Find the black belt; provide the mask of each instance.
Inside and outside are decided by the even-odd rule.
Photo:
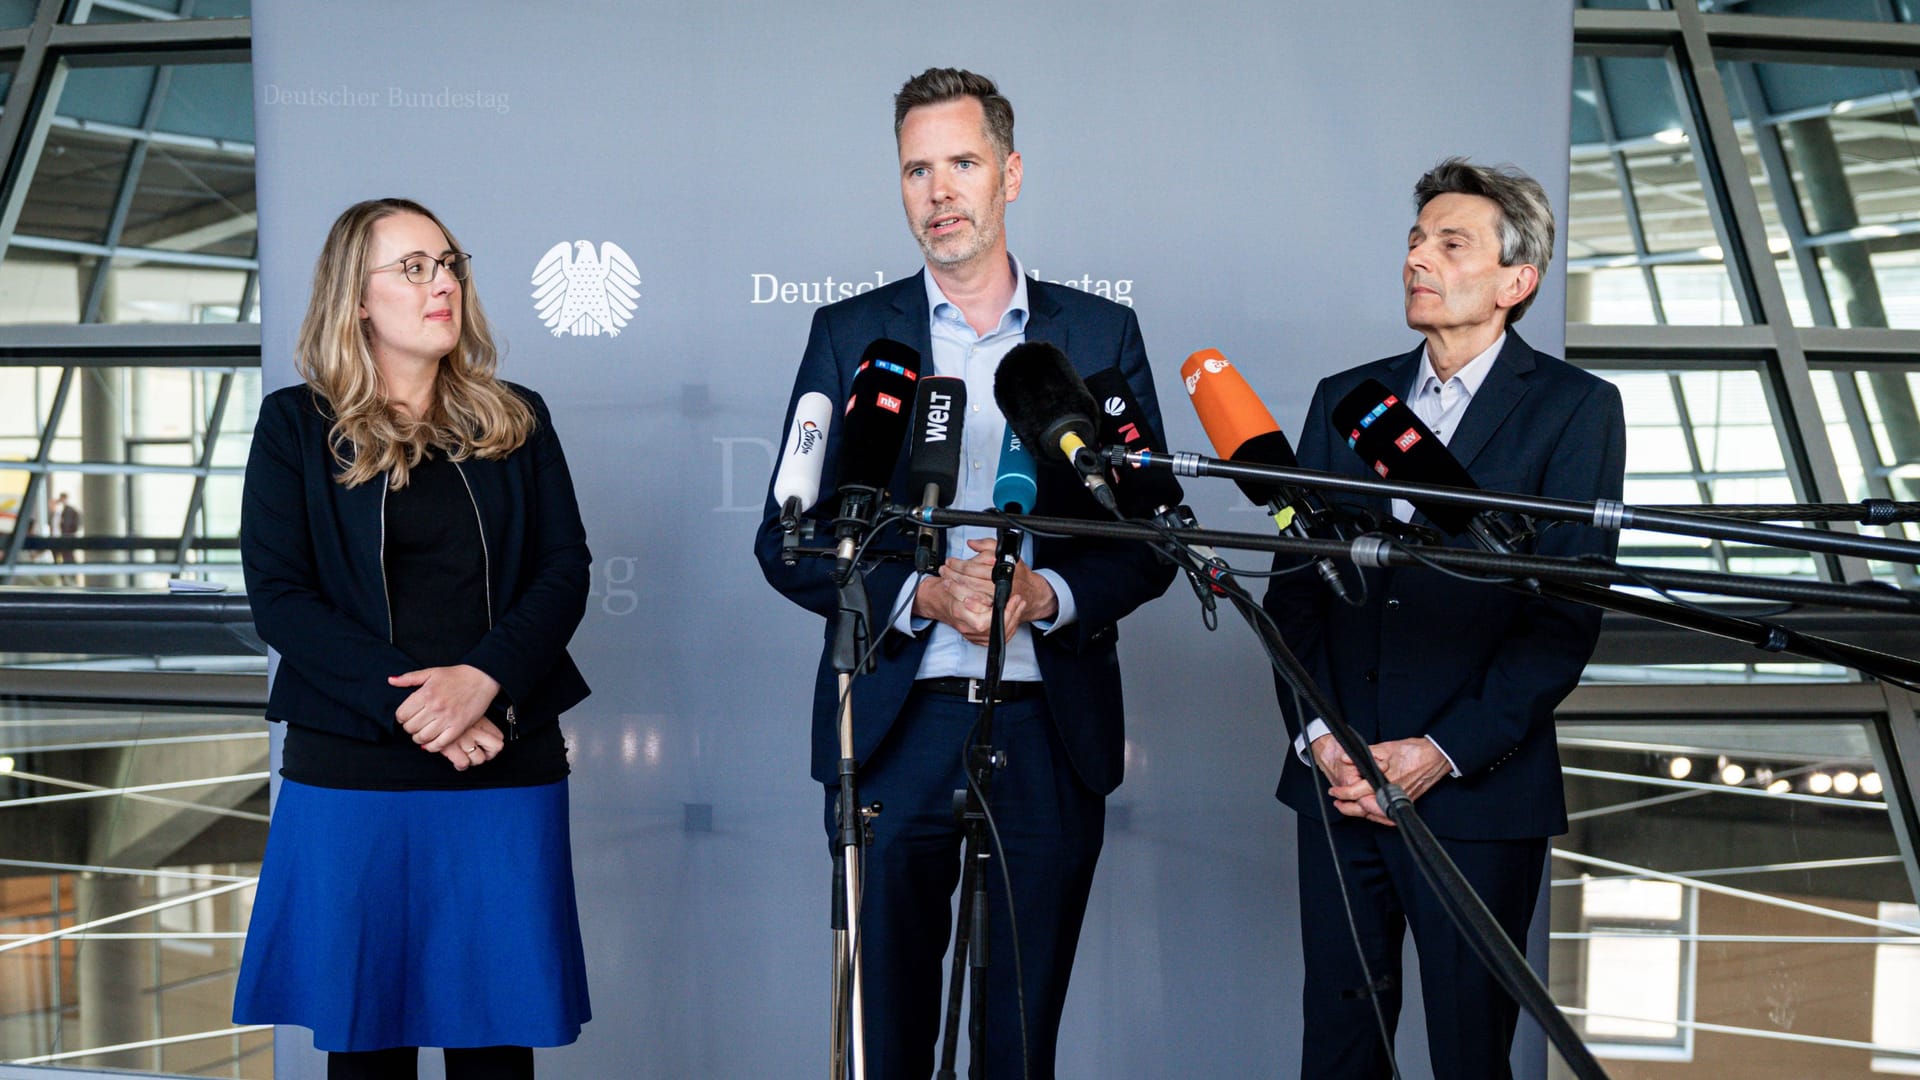
[[[986,680],[964,677],[943,677],[917,680],[913,685],[919,691],[963,698],[970,702],[983,703],[986,699],[981,695]],[[1044,685],[1037,681],[1015,682],[1002,681],[993,699],[995,703],[1007,703],[1041,695]]]

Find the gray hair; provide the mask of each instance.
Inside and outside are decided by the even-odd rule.
[[[979,100],[984,111],[986,131],[1002,163],[1013,151],[1014,113],[1010,101],[1000,94],[994,82],[988,77],[962,69],[950,68],[930,68],[905,82],[894,98],[894,128],[897,141],[907,114],[913,108],[944,103],[970,97]]]
[[[1555,226],[1550,203],[1540,183],[1511,165],[1492,167],[1470,164],[1465,157],[1455,156],[1444,160],[1422,176],[1413,188],[1417,213],[1436,197],[1445,194],[1467,194],[1491,199],[1499,210],[1500,264],[1504,266],[1533,265],[1543,279],[1551,262],[1554,244]],[[1519,321],[1538,294],[1537,290],[1512,308],[1507,317],[1508,325]]]

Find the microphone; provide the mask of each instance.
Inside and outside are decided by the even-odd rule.
[[[1102,446],[1165,453],[1165,448],[1120,370],[1115,367],[1096,372],[1085,380],[1085,386],[1096,401],[1099,441]],[[1115,465],[1113,473],[1115,496],[1124,517],[1155,517],[1171,510],[1180,508],[1185,493],[1170,471],[1133,465],[1123,467]]]
[[[1369,379],[1360,384],[1332,408],[1332,419],[1336,432],[1343,433],[1350,447],[1379,477],[1479,491],[1478,485],[1445,445],[1407,404],[1378,381]],[[1512,554],[1521,538],[1506,522],[1490,512],[1477,512],[1470,507],[1424,499],[1409,499],[1416,509],[1448,534],[1470,533],[1486,550]]]
[[[837,486],[842,501],[835,522],[837,544],[835,576],[844,582],[852,571],[854,555],[891,478],[907,432],[910,406],[922,359],[915,348],[883,337],[868,345],[854,375],[844,409],[844,426],[838,458],[839,472]]]
[[[1182,377],[1197,415],[1220,457],[1241,463],[1285,467],[1297,466],[1295,454],[1276,421],[1239,372],[1218,350],[1206,349],[1191,354],[1182,367]],[[1238,485],[1249,500],[1269,511],[1280,532],[1311,539],[1316,528],[1344,539],[1318,498],[1284,484],[1238,479]],[[1353,603],[1335,561],[1322,557],[1313,563],[1319,576],[1343,603]]]
[[[1099,406],[1100,439],[1103,446],[1161,454],[1167,450],[1118,367],[1098,371],[1084,381]],[[1174,528],[1195,528],[1198,524],[1190,508],[1182,504],[1183,489],[1169,471],[1129,465],[1124,469],[1115,464],[1114,487],[1123,517],[1152,518]],[[1205,580],[1191,566],[1182,566],[1202,605],[1212,611],[1214,594],[1226,590]],[[1225,574],[1224,563],[1210,546],[1190,543],[1187,548],[1209,567],[1209,576],[1217,578]]]
[[[800,515],[813,507],[818,500],[825,459],[825,447],[831,423],[831,400],[824,394],[813,390],[803,395],[797,403],[773,486],[773,499],[781,508],[780,527],[783,533],[793,534],[798,528]]]
[[[955,496],[962,455],[961,439],[964,423],[966,388],[964,379],[948,376],[930,376],[920,380],[912,430],[908,468],[908,490],[920,492],[922,507],[950,506]],[[944,552],[935,546],[941,530],[925,524],[919,530],[915,552],[915,570],[928,574],[937,569]]]
[[[995,373],[994,400],[1030,451],[1062,459],[1078,472],[1087,489],[1102,506],[1116,511],[1116,500],[1092,446],[1096,438],[1093,416],[1098,412],[1095,401],[1063,352],[1047,342],[1027,342],[1014,346],[1001,361]]]
[[[992,500],[995,508],[1008,513],[1025,513],[1031,511],[1037,498],[1037,472],[1034,458],[1015,429],[1010,424],[1006,429],[1001,449],[995,482],[992,492]]]

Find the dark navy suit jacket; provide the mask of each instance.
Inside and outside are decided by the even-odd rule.
[[[1423,568],[1366,570],[1369,600],[1357,609],[1336,601],[1311,572],[1275,578],[1264,602],[1292,647],[1367,743],[1431,735],[1464,775],[1442,779],[1419,800],[1416,808],[1435,834],[1464,839],[1517,839],[1557,835],[1567,828],[1553,717],[1554,708],[1575,685],[1599,637],[1600,611],[1565,602],[1526,597],[1494,585],[1465,582]],[[1626,437],[1620,396],[1612,384],[1530,347],[1512,331],[1448,445],[1482,489],[1581,500],[1621,498]],[[1298,444],[1300,465],[1356,477],[1372,475],[1329,420],[1332,407],[1361,382],[1373,378],[1403,396],[1411,385],[1423,352],[1415,350],[1343,372],[1319,383]],[[1277,795],[1305,815],[1330,814],[1324,778],[1292,753],[1291,740],[1303,729],[1290,692],[1282,685],[1279,694],[1290,740]],[[1545,527],[1534,551],[1557,556],[1615,553],[1618,535],[1577,524]],[[1389,499],[1337,495],[1331,501],[1365,506],[1383,519],[1390,514]],[[1448,546],[1473,547],[1464,535]]]
[[[1059,573],[1075,598],[1077,620],[1051,634],[1035,633],[1037,659],[1053,721],[1081,782],[1102,795],[1119,786],[1123,769],[1123,707],[1115,644],[1119,619],[1165,590],[1174,572],[1142,544],[1035,538],[1033,564]],[[889,338],[920,350],[926,375],[933,373],[929,314],[922,272],[817,311],[781,430],[789,430],[796,402],[809,391],[825,393],[840,415],[862,353],[874,339]],[[1026,341],[1048,341],[1063,350],[1083,377],[1118,365],[1154,426],[1161,420],[1137,319],[1130,309],[1073,289],[1029,278]],[[828,618],[814,696],[812,775],[825,784],[838,777],[837,682],[830,655],[837,597],[828,560],[803,558],[793,568],[781,564],[778,513],[770,489],[755,551],[767,580],[792,601]],[[870,758],[906,701],[931,631],[910,638],[888,630],[880,647],[877,672],[856,678],[853,696],[856,757],[863,762]],[[1036,514],[1109,519],[1067,466],[1040,463]],[[874,624],[883,626],[911,570],[911,562],[887,561],[866,574]],[[839,499],[833,488],[843,431],[837,424],[829,428],[822,492],[811,516],[829,521]],[[869,551],[910,549],[911,538],[893,528],[873,542]],[[907,502],[904,453],[888,490],[896,501]]]

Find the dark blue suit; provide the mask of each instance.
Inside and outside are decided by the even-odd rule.
[[[993,778],[992,804],[1006,848],[1004,866],[1013,882],[1024,972],[1032,1077],[1052,1076],[1053,1043],[1104,823],[1104,796],[1120,784],[1123,768],[1123,707],[1115,643],[1119,619],[1165,590],[1174,573],[1143,545],[1035,537],[1032,564],[1058,573],[1073,593],[1078,619],[1054,633],[1034,635],[1044,697],[998,707],[994,743],[1008,750],[1009,765]],[[949,810],[952,790],[960,785],[960,751],[976,708],[915,690],[913,683],[929,638],[885,633],[876,672],[854,682],[853,711],[862,803],[883,802],[868,854],[862,924],[870,1075],[924,1077],[929,1073],[951,894],[958,879],[958,826]],[[875,338],[890,338],[918,349],[930,374],[932,349],[924,281],[919,274],[821,309],[816,315],[782,430],[790,427],[795,403],[809,391],[825,393],[840,413],[863,351]],[[1136,318],[1129,309],[1069,288],[1029,279],[1026,340],[1051,342],[1066,354],[1083,377],[1118,365],[1153,423],[1159,424],[1157,402]],[[839,753],[835,722],[838,690],[829,652],[837,597],[827,561],[809,558],[790,568],[779,561],[778,509],[769,496],[755,551],[767,580],[789,598],[828,619],[813,701],[812,775],[828,787],[829,836]],[[1020,1075],[1011,939],[998,874],[990,885],[993,950],[989,995],[989,1077]],[[1040,464],[1036,513],[1108,519],[1066,465]],[[909,562],[885,562],[865,575],[875,625],[884,627],[911,569]],[[829,428],[823,491],[812,514],[823,521],[832,517],[842,430]],[[870,551],[909,549],[912,539],[897,529],[873,541]],[[906,502],[904,454],[889,491]]]
[[[1524,943],[1548,838],[1567,828],[1552,711],[1576,683],[1598,637],[1600,612],[1416,569],[1367,570],[1368,603],[1356,609],[1334,601],[1311,573],[1276,578],[1264,602],[1291,646],[1367,743],[1431,736],[1462,774],[1442,779],[1415,804],[1514,938]],[[1369,959],[1389,1025],[1397,1018],[1400,934],[1410,924],[1419,950],[1435,1075],[1483,1078],[1503,1075],[1516,1010],[1462,941],[1388,828],[1340,816],[1330,805],[1323,776],[1288,750],[1277,795],[1300,814],[1301,902],[1307,962],[1305,1077],[1387,1076],[1375,1020],[1360,973],[1321,821],[1330,821]],[[1611,384],[1532,348],[1511,331],[1490,372],[1464,413],[1448,447],[1483,489],[1583,500],[1620,498],[1624,471],[1624,420],[1619,394]],[[1355,476],[1371,475],[1329,420],[1333,405],[1367,378],[1405,396],[1423,360],[1418,349],[1326,378],[1316,390],[1298,445],[1301,466]],[[1545,528],[1534,550],[1549,555],[1613,554],[1615,536],[1567,523]],[[1279,696],[1290,740],[1304,727],[1284,686]],[[1387,517],[1388,499],[1335,496]],[[1448,545],[1472,547],[1463,535]]]

